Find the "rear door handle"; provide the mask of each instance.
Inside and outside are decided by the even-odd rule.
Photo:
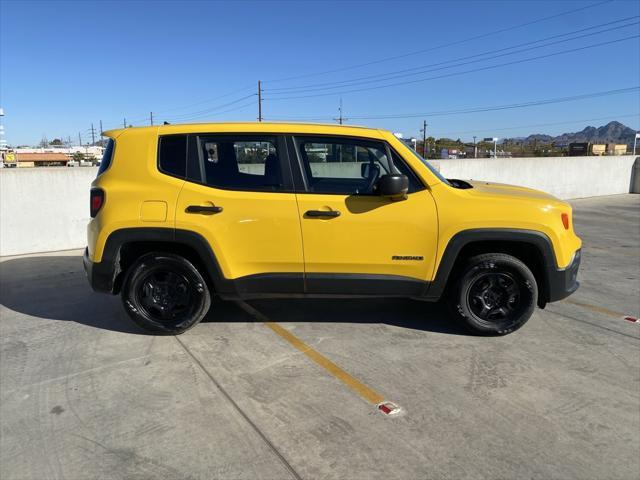
[[[192,213],[213,214],[223,212],[223,208],[219,206],[208,206],[194,205],[190,205],[185,209],[186,213]]]
[[[308,210],[305,214],[306,216],[311,217],[337,217],[341,215],[340,211],[330,210],[332,211],[314,210]]]

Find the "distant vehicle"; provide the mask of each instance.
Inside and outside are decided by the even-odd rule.
[[[568,156],[585,156],[589,155],[589,150],[590,144],[587,142],[575,142],[569,144],[568,149]]]
[[[70,160],[66,163],[68,167],[80,167],[95,166],[96,162],[92,160],[83,160],[79,161],[75,160]]]
[[[594,144],[587,142],[571,142],[568,147],[568,156],[588,156],[590,155],[597,156],[605,155],[608,147],[604,144]]]
[[[606,153],[609,155],[625,155],[627,152],[627,145],[625,144],[615,144],[611,143],[606,145]]]
[[[573,231],[571,205],[548,194],[523,187],[443,178],[428,162],[389,132],[357,126],[251,123],[172,125],[121,129],[104,132],[109,139],[98,174],[90,189],[90,217],[84,263],[90,284],[97,291],[121,295],[124,308],[133,321],[150,332],[176,335],[198,324],[209,311],[213,294],[230,299],[277,297],[408,297],[425,301],[446,300],[451,316],[479,335],[505,335],[523,326],[537,307],[563,299],[578,289],[577,275],[581,257],[581,241]]]

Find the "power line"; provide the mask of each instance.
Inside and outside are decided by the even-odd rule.
[[[284,97],[269,98],[269,100],[286,100],[326,96],[374,90],[409,84],[421,83],[431,80],[445,78],[498,68],[506,66],[528,62],[564,54],[571,53],[601,46],[608,45],[640,37],[640,35],[633,35],[617,39],[588,45],[524,59],[516,60],[499,64],[481,67],[476,68],[459,72],[455,72],[429,77],[381,85],[341,91],[337,92],[322,93]]]
[[[190,104],[172,108],[164,110],[156,111],[156,115],[159,113],[163,113],[171,111],[179,110],[187,108],[212,102],[216,100],[230,96],[240,92],[248,90],[252,88],[252,86],[246,86],[230,92],[210,99]]]
[[[350,119],[360,120],[367,119],[398,119],[424,117],[445,116],[450,115],[474,113],[531,107],[536,106],[568,102],[628,93],[635,91],[640,90],[640,86],[636,86],[626,88],[596,92],[571,96],[559,97],[522,102],[511,104],[489,106],[469,107],[461,109],[415,113],[381,114],[364,114],[351,116]],[[333,117],[311,116],[306,117],[286,117],[272,118],[268,120],[329,120]]]
[[[559,37],[564,37],[589,30],[640,18],[640,16],[637,15],[589,27],[575,31],[569,32],[511,46],[430,64],[384,73],[359,77],[340,81],[319,83],[297,86],[269,89],[265,90],[275,95],[302,93],[306,91],[319,91],[379,82],[409,76],[466,65],[542,48],[556,44],[563,43],[636,25],[640,22],[635,22],[577,36],[527,48],[475,60],[447,66],[443,65],[473,58],[481,57],[500,52],[547,41]],[[439,68],[427,68],[439,66]],[[297,92],[293,90],[302,90]]]
[[[196,119],[200,118],[205,117],[215,116],[234,111],[237,111],[246,108],[250,106],[255,106],[255,101],[252,101],[236,107],[225,110],[220,111],[213,113],[205,113],[182,119],[181,122],[187,122]]]
[[[162,118],[164,120],[174,122],[186,121],[192,118],[196,118],[212,114],[218,110],[225,107],[236,104],[248,98],[254,97],[256,94],[250,94],[229,102],[202,110]],[[129,125],[133,125],[137,123],[149,122],[149,116],[142,118],[138,121],[124,120],[123,124],[124,128]],[[158,116],[157,112],[152,113],[156,119]],[[215,113],[223,113],[227,111],[233,111],[233,109]],[[112,128],[121,128],[113,126]]]
[[[187,118],[195,116],[205,115],[216,111],[217,110],[236,104],[248,98],[255,97],[256,93],[252,93],[221,105],[198,111],[167,117],[169,119],[175,121],[183,118]]]
[[[153,114],[157,119],[158,114],[192,107],[198,105],[209,103],[217,99],[224,98],[239,92],[247,90],[247,86],[242,88],[235,90],[226,94],[215,97],[211,99],[198,102],[191,104],[164,110],[154,110]],[[181,114],[176,114],[169,117],[170,118],[176,118],[192,116],[197,113],[205,113],[235,103],[235,101],[226,103],[195,112],[189,112]],[[145,123],[149,121],[149,115],[145,115],[134,119],[125,120],[123,124],[126,129],[126,125],[132,125],[140,123]],[[243,99],[255,94],[250,95],[236,100],[239,101]],[[112,128],[118,128],[120,127],[113,126]]]
[[[388,57],[359,64],[318,72],[269,80],[266,82],[277,82],[323,75],[354,69],[398,59],[420,54],[472,41],[521,28],[564,16],[612,2],[614,0],[605,0],[593,4],[555,14],[513,26],[500,29],[452,42],[449,42],[424,49]]]
[[[472,130],[451,132],[446,132],[439,135],[442,138],[448,135],[455,135],[469,133],[480,133],[513,130],[523,128],[543,127],[585,122],[595,121],[616,118],[640,117],[640,112],[629,114],[614,114],[602,117],[586,119],[572,120],[549,123],[524,125],[516,126],[491,128],[493,127]]]

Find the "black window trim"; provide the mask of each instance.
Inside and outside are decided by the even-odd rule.
[[[374,193],[357,193],[331,192],[311,191],[309,188],[309,181],[307,172],[300,151],[298,138],[302,137],[304,138],[331,139],[344,139],[344,143],[352,141],[382,145],[384,146],[391,165],[395,166],[394,159],[394,155],[399,159],[410,173],[417,187],[414,191],[407,193],[410,195],[427,189],[427,187],[409,164],[404,159],[386,140],[363,137],[345,135],[327,134],[318,134],[299,133],[289,135],[291,144],[290,147],[290,156],[295,154],[296,166],[302,179],[302,183],[296,181],[296,193],[305,194],[335,195],[348,196],[380,196]]]

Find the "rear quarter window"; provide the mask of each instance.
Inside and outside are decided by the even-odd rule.
[[[103,152],[103,154],[98,171],[97,176],[101,175],[103,173],[110,167],[112,160],[114,152],[115,147],[115,143],[113,139],[109,138],[106,146]]]
[[[158,166],[160,171],[169,175],[181,178],[185,178],[186,174],[187,142],[187,135],[167,135],[159,138],[158,159]]]

